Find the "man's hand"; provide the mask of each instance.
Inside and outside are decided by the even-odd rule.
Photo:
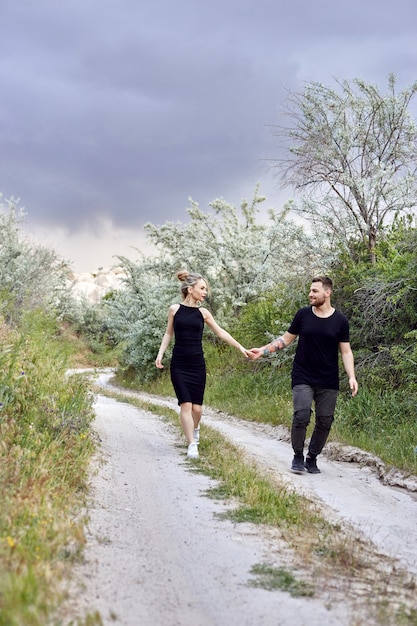
[[[251,360],[255,360],[263,356],[263,348],[253,348],[248,351],[248,356]]]
[[[358,384],[356,378],[352,378],[354,377],[350,378],[349,379],[349,385],[351,390],[352,396],[353,397],[357,394],[358,390]]]

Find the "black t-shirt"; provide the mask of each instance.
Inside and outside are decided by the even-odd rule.
[[[292,386],[303,384],[326,389],[339,389],[339,374],[338,359],[340,342],[349,342],[349,323],[344,314],[337,310],[330,316],[326,318],[321,318],[314,314],[311,306],[301,309],[297,312],[288,330],[291,334],[298,335],[298,343],[292,371]]]

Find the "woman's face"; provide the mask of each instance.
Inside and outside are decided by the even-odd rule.
[[[207,296],[207,286],[206,282],[202,279],[199,279],[189,290],[190,295],[197,301],[201,302],[205,302],[204,301]]]

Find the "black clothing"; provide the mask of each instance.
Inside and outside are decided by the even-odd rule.
[[[298,335],[298,343],[292,371],[292,386],[304,384],[312,387],[339,390],[339,369],[338,365],[339,347],[339,342],[349,342],[349,323],[344,314],[337,310],[329,317],[321,318],[314,314],[311,306],[301,308],[296,314],[288,330],[291,334]]]
[[[175,339],[171,362],[171,380],[180,405],[185,402],[202,405],[206,380],[206,369],[202,345],[202,337],[204,326],[204,317],[198,308],[186,306],[181,304],[174,316],[173,320]]]
[[[338,391],[333,389],[314,388],[308,385],[295,385],[292,390],[294,411],[293,415],[291,431],[291,441],[295,455],[303,455],[303,452],[307,428],[310,422],[313,402],[315,407],[315,426],[310,441],[308,450],[310,455],[316,456],[321,453],[329,434],[334,418],[334,411],[336,406]]]

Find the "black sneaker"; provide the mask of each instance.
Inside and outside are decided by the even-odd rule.
[[[295,455],[293,460],[292,463],[291,467],[291,471],[297,474],[303,474],[305,471],[304,461],[304,457],[302,456],[303,455],[299,456]]]
[[[305,462],[304,461],[304,466],[308,473],[315,474],[321,473],[320,469],[317,467],[316,458],[311,458],[307,456]]]

